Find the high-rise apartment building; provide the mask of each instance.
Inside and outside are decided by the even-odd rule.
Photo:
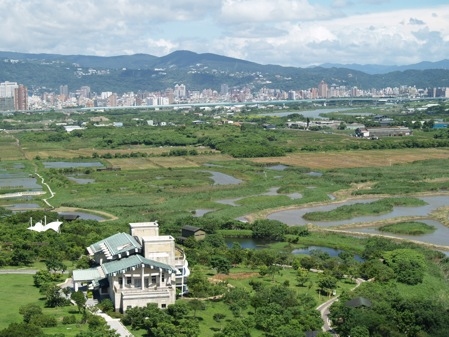
[[[224,96],[228,95],[229,91],[229,86],[226,84],[222,84],[221,87],[220,91],[220,95]]]
[[[69,96],[69,92],[68,85],[60,85],[60,95],[63,101],[65,101]]]
[[[27,89],[24,85],[20,84],[20,85],[15,82],[9,82],[8,81],[0,83],[0,111],[23,110],[28,110],[28,96]]]
[[[323,80],[319,83],[318,88],[318,96],[321,98],[327,98],[328,96],[328,87],[327,83]]]
[[[21,84],[16,88],[14,90],[14,106],[16,110],[27,110],[28,108],[28,96],[27,87]]]
[[[16,82],[12,82],[7,81],[0,83],[0,97],[14,97],[14,91],[17,87],[18,89],[18,84]]]
[[[174,94],[175,98],[185,98],[186,96],[186,86],[183,84],[180,85],[176,84],[174,90]]]
[[[90,98],[90,87],[88,86],[82,86],[80,89],[80,96],[86,98]]]
[[[165,97],[169,98],[168,99],[168,103],[169,102],[168,104],[172,104],[174,103],[174,90],[171,88],[167,88],[165,91]]]

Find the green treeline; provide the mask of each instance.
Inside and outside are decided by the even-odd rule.
[[[121,149],[133,146],[149,146],[154,147],[177,146],[205,146],[237,158],[271,157],[282,156],[295,151],[311,152],[334,151],[363,150],[399,149],[410,148],[432,148],[449,147],[449,134],[447,130],[431,132],[423,132],[418,136],[388,137],[378,140],[370,140],[348,137],[343,134],[324,134],[317,132],[309,132],[287,129],[265,130],[261,124],[265,119],[261,118],[254,122],[244,122],[240,126],[232,125],[203,125],[152,127],[144,125],[129,125],[120,128],[90,125],[85,130],[75,130],[69,133],[59,126],[50,131],[44,132],[23,133],[18,135],[22,142],[41,143],[58,143],[63,146],[76,148],[87,147],[102,149]],[[278,126],[282,126],[283,120],[277,120]]]
[[[361,140],[358,142],[353,142],[346,144],[330,144],[316,145],[312,144],[301,147],[300,151],[311,152],[334,151],[357,150],[373,150],[394,149],[417,148],[432,148],[449,147],[449,138],[433,138],[419,139],[412,136],[405,136],[399,140],[394,138],[390,139],[372,140]]]

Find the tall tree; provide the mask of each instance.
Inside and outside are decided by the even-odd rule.
[[[84,313],[86,309],[85,306],[87,300],[82,291],[76,291],[71,294],[71,298],[76,304],[79,312],[81,313],[83,311]]]

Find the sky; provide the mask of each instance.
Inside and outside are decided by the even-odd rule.
[[[139,53],[162,56],[178,50],[187,50],[199,53],[211,53],[237,58],[262,64],[302,67],[327,63],[352,64],[408,65],[424,61],[438,61],[449,58],[449,2],[445,0],[166,0],[159,1],[144,0],[0,0],[0,50],[27,53],[41,53],[107,56],[126,55]]]

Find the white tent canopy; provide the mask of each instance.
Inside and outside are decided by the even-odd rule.
[[[32,218],[30,218],[30,227],[27,228],[27,229],[39,232],[44,232],[50,229],[51,229],[58,233],[60,232],[60,227],[62,224],[62,222],[58,220],[51,222],[48,225],[46,222],[46,216],[45,218],[45,225],[42,224],[42,222],[36,222],[33,227],[32,220]]]

